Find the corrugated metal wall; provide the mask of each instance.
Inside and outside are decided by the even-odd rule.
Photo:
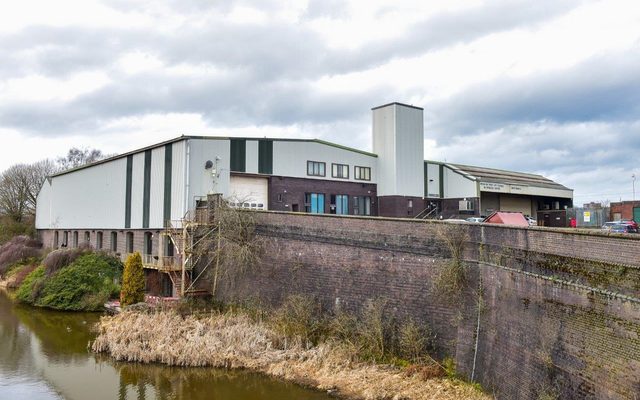
[[[186,175],[187,171],[186,166],[186,145],[187,141],[183,141],[179,142],[173,143],[172,148],[173,153],[172,160],[172,177],[171,179],[172,183],[171,194],[172,198],[171,205],[171,219],[176,220],[181,219],[186,213],[185,203],[186,191]]]
[[[131,217],[131,229],[141,229],[143,225],[143,205],[144,183],[144,164],[145,156],[143,151],[143,153],[134,154],[133,161],[132,186]]]
[[[163,219],[164,211],[164,175],[165,153],[165,148],[163,147],[152,150],[151,167],[151,181],[150,204],[150,219],[149,228],[164,228],[164,223]]]

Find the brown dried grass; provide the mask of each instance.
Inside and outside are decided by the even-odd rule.
[[[99,334],[92,345],[93,351],[109,353],[118,360],[148,363],[156,362],[178,366],[207,366],[229,368],[246,368],[322,390],[329,390],[344,397],[356,399],[414,399],[418,400],[437,399],[489,399],[470,385],[455,380],[432,376],[428,373],[408,373],[397,367],[354,362],[349,348],[329,341],[306,350],[299,342],[290,342],[270,329],[263,323],[253,321],[245,315],[215,314],[204,317],[188,316],[184,318],[172,312],[145,313],[125,312],[111,317],[103,317],[97,326]],[[430,379],[425,381],[426,374]]]

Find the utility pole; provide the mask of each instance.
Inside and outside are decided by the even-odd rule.
[[[636,175],[634,174],[632,174],[632,182],[633,194],[633,198],[632,199],[634,203],[635,201],[635,185]]]

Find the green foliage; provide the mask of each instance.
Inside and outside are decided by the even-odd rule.
[[[17,236],[22,236],[35,237],[36,233],[35,226],[33,219],[29,219],[25,221],[21,222],[17,222],[10,218],[6,217],[2,217],[0,220],[0,245],[10,241],[13,238]]]
[[[45,274],[45,270],[43,266],[40,266],[28,275],[18,289],[16,293],[16,297],[19,301],[24,303],[33,304],[36,298],[33,296],[39,294],[39,290],[36,289],[41,289],[42,285],[44,281]]]
[[[145,287],[145,281],[142,261],[140,253],[136,252],[128,257],[125,263],[122,285],[122,290],[120,296],[120,301],[122,306],[126,306],[144,301]]]
[[[457,377],[457,374],[455,362],[452,357],[448,357],[444,359],[442,364],[444,368],[447,377],[452,378],[452,379]]]
[[[88,254],[80,257],[70,265],[58,271],[47,279],[41,292],[34,304],[40,306],[63,310],[84,310],[91,311],[101,309],[107,300],[118,293],[119,288],[116,282],[120,279],[121,271],[121,264],[116,258],[100,254]]]

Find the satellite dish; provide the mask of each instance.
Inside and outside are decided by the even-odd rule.
[[[205,169],[208,170],[212,168],[213,166],[213,162],[211,160],[207,160],[205,164]]]

